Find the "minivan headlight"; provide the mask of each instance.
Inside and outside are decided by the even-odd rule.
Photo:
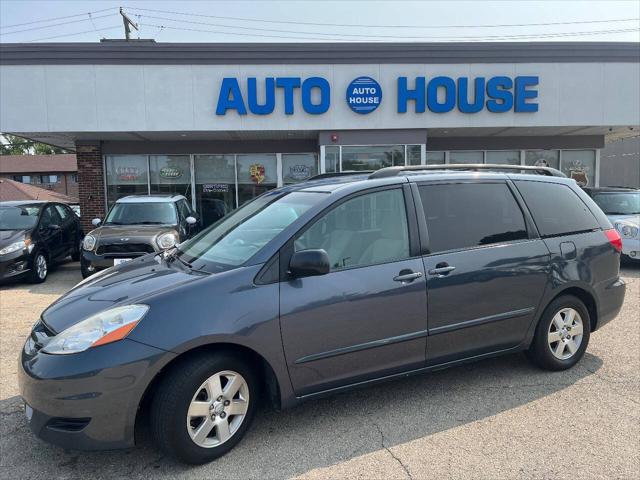
[[[172,247],[176,245],[177,239],[176,234],[169,232],[161,234],[157,237],[156,241],[157,245],[160,249],[165,250]]]
[[[618,223],[618,222],[614,224],[616,229],[620,233],[622,237],[629,238],[633,238],[638,236],[639,231],[638,227],[633,226],[625,223]]]
[[[146,305],[128,305],[117,307],[95,314],[63,331],[56,336],[44,347],[42,351],[49,354],[69,354],[81,352],[93,347],[110,343],[124,339],[144,316],[150,308]]]
[[[89,234],[88,234],[84,237],[83,242],[83,249],[89,251],[93,250],[95,247],[96,243],[96,239],[93,235]]]

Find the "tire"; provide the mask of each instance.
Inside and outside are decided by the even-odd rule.
[[[49,269],[49,264],[48,259],[45,253],[41,251],[36,251],[32,261],[32,267],[28,274],[28,281],[31,283],[43,283],[46,279],[48,275]]]
[[[583,302],[576,297],[569,295],[563,295],[550,303],[545,310],[538,324],[532,344],[526,354],[531,361],[542,369],[554,371],[565,370],[571,368],[581,359],[585,352],[590,338],[591,323],[589,313]]]
[[[202,354],[189,358],[173,367],[160,382],[151,402],[150,421],[151,432],[155,442],[164,453],[182,462],[190,464],[201,464],[209,462],[227,453],[239,442],[248,429],[255,415],[259,384],[252,368],[244,361],[227,353]],[[224,395],[229,389],[234,390],[236,386],[242,387],[232,395]],[[232,414],[233,411],[246,412],[239,415]],[[220,397],[220,387],[224,396]],[[218,429],[226,423],[227,427]],[[205,433],[210,430],[209,437]],[[243,396],[247,402],[242,402]]]

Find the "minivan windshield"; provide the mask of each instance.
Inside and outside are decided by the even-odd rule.
[[[327,196],[323,193],[313,192],[293,192],[282,194],[273,192],[259,197],[218,221],[195,237],[179,246],[177,256],[184,262],[191,265],[197,261],[202,261],[204,265],[192,265],[199,269],[204,268],[213,271],[222,271],[241,265],[261,249],[271,240],[310,208]]]
[[[593,195],[593,199],[603,211],[606,215],[635,215],[640,214],[640,192],[636,191],[631,191],[629,192],[616,192],[598,193]]]
[[[0,208],[0,230],[27,230],[32,228],[37,223],[40,207],[24,206],[4,206]]]
[[[146,203],[116,203],[107,215],[104,225],[143,225],[147,224],[152,225],[173,225],[177,224],[176,209],[173,202],[150,202]]]

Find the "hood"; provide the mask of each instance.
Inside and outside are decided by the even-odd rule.
[[[1,249],[13,243],[24,239],[29,230],[0,230],[0,249]]]
[[[168,291],[192,282],[201,280],[209,275],[184,269],[178,261],[168,265],[159,255],[151,254],[96,274],[78,285],[47,308],[42,315],[43,322],[52,330],[57,333],[96,313],[122,304],[137,303],[145,303],[145,299],[156,294]]]
[[[98,228],[89,233],[96,238],[98,244],[117,243],[151,243],[152,239],[162,233],[174,231],[176,230],[175,226],[167,225],[106,225]]]
[[[640,215],[607,215],[607,216],[613,225],[616,222],[621,222],[632,225],[637,227],[640,226]]]

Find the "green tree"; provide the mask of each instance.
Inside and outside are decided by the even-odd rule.
[[[45,154],[56,154],[67,153],[67,151],[61,148],[22,138],[8,134],[0,134],[0,155],[22,155]]]

